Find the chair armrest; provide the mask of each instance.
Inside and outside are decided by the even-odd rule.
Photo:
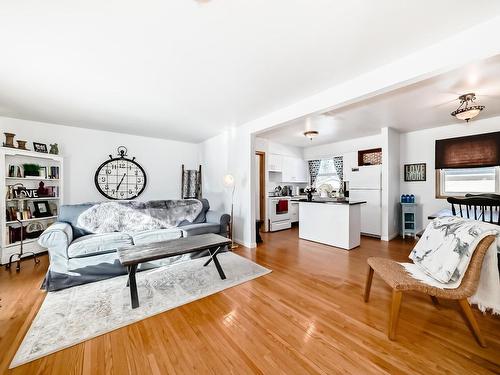
[[[220,225],[220,235],[225,236],[227,236],[228,232],[228,227],[230,220],[230,215],[228,214],[222,213],[215,211],[209,210],[206,214],[206,222],[215,223],[219,223]]]
[[[67,248],[73,240],[73,231],[71,225],[67,223],[63,222],[55,222],[46,229],[40,236],[38,240],[38,244],[43,247],[48,248],[50,256],[55,255],[50,253],[57,253],[57,255],[67,257]]]

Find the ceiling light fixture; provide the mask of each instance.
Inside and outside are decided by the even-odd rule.
[[[304,136],[308,138],[312,141],[312,139],[318,135],[319,135],[319,132],[318,131],[310,130],[312,131],[307,131],[303,133]]]
[[[459,107],[450,114],[460,120],[465,120],[467,123],[471,119],[477,116],[485,107],[481,105],[472,105],[476,98],[474,93],[470,93],[459,96],[460,103]]]

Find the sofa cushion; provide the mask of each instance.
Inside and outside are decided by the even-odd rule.
[[[142,231],[133,233],[132,237],[134,245],[142,245],[151,243],[158,242],[166,241],[181,238],[182,236],[182,230],[175,228],[168,229],[159,229]]]
[[[193,224],[187,225],[180,227],[183,233],[184,238],[185,237],[203,234],[210,233],[214,233],[219,234],[220,232],[220,224],[218,223],[201,223],[197,224]]]
[[[79,215],[90,208],[95,204],[93,203],[82,203],[84,204],[65,205],[61,205],[58,216],[58,221],[69,223],[72,227],[73,231],[73,236],[75,239],[85,235],[92,234],[77,225]]]
[[[69,258],[74,258],[83,257],[112,252],[116,251],[117,248],[129,246],[133,245],[132,238],[131,236],[125,233],[117,232],[112,233],[94,234],[82,236],[71,243],[67,250]]]

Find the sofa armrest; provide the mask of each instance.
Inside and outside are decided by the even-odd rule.
[[[63,222],[55,222],[46,229],[40,236],[38,240],[38,244],[43,247],[48,249],[50,257],[56,256],[62,256],[67,258],[67,249],[73,240],[73,231],[71,225],[67,223]]]
[[[212,223],[219,223],[220,225],[220,235],[225,236],[229,235],[228,234],[228,227],[230,220],[230,215],[228,214],[222,213],[215,211],[209,210],[206,214],[206,221]]]

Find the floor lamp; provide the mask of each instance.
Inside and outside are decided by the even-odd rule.
[[[224,176],[224,186],[227,188],[232,188],[231,199],[231,208],[229,228],[229,233],[231,241],[231,249],[234,249],[238,247],[238,245],[234,243],[233,236],[234,231],[233,230],[233,214],[234,200],[235,184],[234,177],[230,174],[228,174]]]

